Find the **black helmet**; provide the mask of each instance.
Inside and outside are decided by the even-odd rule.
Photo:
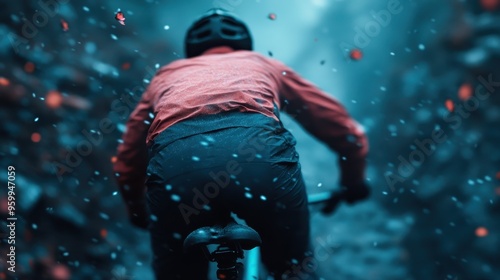
[[[185,53],[188,58],[200,55],[205,51],[211,48],[219,46],[228,46],[236,50],[252,50],[252,40],[251,35],[246,25],[234,15],[222,9],[216,8],[215,9],[211,9],[193,24],[188,30],[185,40]]]

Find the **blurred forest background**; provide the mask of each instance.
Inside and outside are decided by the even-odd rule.
[[[281,60],[342,102],[367,131],[371,146],[368,175],[373,191],[372,199],[354,206],[341,206],[333,216],[325,217],[312,208],[313,243],[322,256],[318,268],[326,279],[498,279],[500,236],[500,0],[307,0],[124,1],[20,0],[1,1],[0,16],[0,165],[3,169],[0,212],[3,235],[7,215],[7,165],[16,167],[17,265],[15,274],[7,273],[5,237],[1,247],[0,279],[138,279],[151,279],[149,236],[129,224],[111,170],[114,153],[124,127],[124,116],[133,108],[133,96],[139,96],[158,67],[183,57],[183,40],[186,29],[194,19],[211,7],[222,7],[238,14],[249,26],[253,34],[256,51]],[[338,185],[336,155],[308,135],[288,117],[283,121],[297,138],[304,174],[310,193],[332,190]],[[119,10],[125,17],[124,26],[114,18]],[[105,129],[104,119],[112,120],[112,131]],[[119,114],[115,106],[125,108]]]

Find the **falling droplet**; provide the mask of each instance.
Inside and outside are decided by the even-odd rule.
[[[445,101],[445,105],[446,109],[450,112],[453,112],[454,108],[454,104],[452,100],[448,99]]]
[[[358,49],[355,49],[351,50],[349,55],[352,60],[357,60],[355,61],[361,60],[363,56],[362,52]]]
[[[115,18],[121,25],[125,25],[125,20],[126,20],[123,13],[120,11],[119,11],[115,14]]]
[[[69,30],[69,26],[67,22],[63,19],[61,19],[61,26],[64,32],[65,32]]]

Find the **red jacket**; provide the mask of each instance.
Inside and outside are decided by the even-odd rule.
[[[339,102],[302,78],[284,64],[251,51],[234,51],[226,46],[212,49],[197,57],[175,61],[163,67],[158,71],[128,120],[122,143],[118,148],[117,160],[114,167],[123,196],[128,202],[143,198],[147,163],[148,163],[147,146],[159,133],[176,123],[197,116],[236,110],[242,112],[251,112],[260,113],[277,120],[273,112],[274,104],[297,120],[305,129],[339,154],[342,182],[344,186],[364,179],[365,159],[368,149],[368,144],[365,135]]]

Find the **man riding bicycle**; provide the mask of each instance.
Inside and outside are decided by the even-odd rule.
[[[309,245],[310,230],[306,191],[295,146],[295,139],[283,126],[279,115],[280,111],[288,113],[309,132],[338,153],[345,201],[351,203],[365,199],[370,193],[364,181],[365,159],[368,149],[366,136],[338,101],[321,91],[282,63],[253,52],[251,35],[246,25],[232,14],[220,9],[212,9],[193,24],[188,30],[185,41],[186,58],[175,61],[159,69],[128,121],[122,144],[118,148],[117,160],[114,167],[122,196],[126,203],[130,220],[134,225],[149,229],[154,256],[153,267],[157,279],[206,279],[208,263],[202,254],[182,252],[184,238],[192,231],[203,226],[210,226],[234,213],[260,234],[262,239],[262,262],[276,279],[316,279],[315,273],[295,275],[292,267],[311,255]]]

